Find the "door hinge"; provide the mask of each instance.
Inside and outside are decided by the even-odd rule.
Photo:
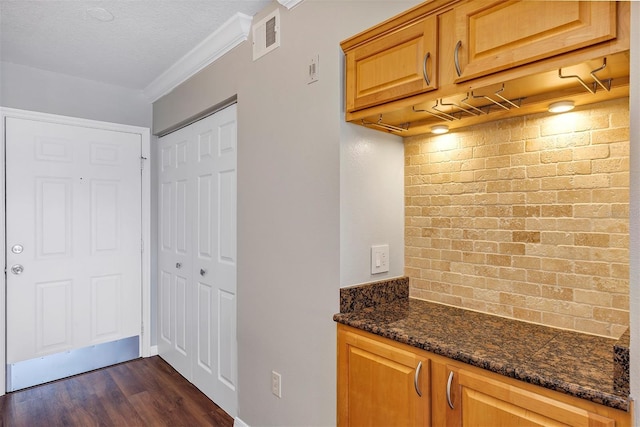
[[[143,170],[144,170],[144,166],[145,162],[147,159],[147,157],[141,156],[140,159],[140,169]]]
[[[144,238],[141,237],[141,251],[143,254],[144,250]]]

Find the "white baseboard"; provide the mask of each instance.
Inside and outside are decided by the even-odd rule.
[[[149,349],[149,357],[158,355],[158,347],[156,344],[155,346],[151,346]]]
[[[234,427],[249,427],[248,424],[247,424],[238,417],[237,416],[234,420]]]

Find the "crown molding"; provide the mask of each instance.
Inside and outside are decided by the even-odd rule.
[[[176,87],[213,62],[242,42],[248,39],[252,21],[252,17],[238,12],[214,32],[150,83],[143,91],[144,96],[152,103],[168,93]],[[287,0],[291,2],[301,0]]]
[[[298,4],[305,0],[277,0],[281,5],[287,7],[285,8],[290,9],[294,7]]]

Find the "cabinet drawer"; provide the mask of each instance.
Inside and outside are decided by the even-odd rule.
[[[437,88],[437,20],[435,16],[431,16],[371,41],[346,53],[346,89],[347,111],[353,111],[391,101],[397,99],[422,93]]]
[[[458,45],[457,49],[458,66],[456,82],[460,82],[568,52],[616,38],[616,2],[603,1],[518,1],[474,0],[462,4],[455,9],[455,32]]]

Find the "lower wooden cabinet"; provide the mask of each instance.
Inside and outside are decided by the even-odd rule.
[[[434,409],[434,415],[440,416],[439,423],[449,426],[568,426],[610,427],[630,425],[630,414],[570,396],[556,396],[554,392],[524,383],[514,384],[514,380],[475,368],[455,366],[451,364],[438,364],[434,362],[434,371],[445,371],[446,375],[438,374],[439,382],[432,382],[433,394],[439,393],[445,396],[445,404],[440,403],[438,414]]]
[[[338,329],[338,426],[423,426],[446,427],[515,426],[554,426],[619,427],[631,425],[631,414],[588,401],[509,378],[500,375],[339,324]]]
[[[360,333],[339,325],[338,334],[338,426],[430,426],[429,360],[388,340],[381,339],[373,335]]]

